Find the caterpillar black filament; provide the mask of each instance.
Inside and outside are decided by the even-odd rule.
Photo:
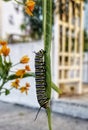
[[[36,87],[36,91],[38,103],[40,104],[40,110],[41,108],[41,107],[46,108],[47,108],[48,103],[49,101],[46,95],[46,81],[45,68],[44,55],[45,51],[41,49],[40,51],[36,53],[35,58],[35,73]]]

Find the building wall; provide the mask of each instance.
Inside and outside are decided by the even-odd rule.
[[[54,63],[55,65],[54,70],[56,78],[55,79],[55,83],[58,84],[58,88],[59,87],[63,90],[65,90],[64,93],[68,93],[68,90],[73,93],[74,90],[74,93],[81,94],[82,92],[82,75],[83,49],[83,24],[84,26],[83,22],[84,10],[83,11],[84,5],[83,1],[80,3],[76,1],[69,1],[67,13],[66,10],[67,9],[60,5],[62,5],[63,2],[66,6],[65,0],[60,1],[58,0],[57,0],[55,14],[55,22],[54,26],[55,32],[54,48],[56,53],[53,57],[55,57]],[[61,10],[63,12],[59,13],[57,13]],[[75,9],[74,7],[75,5]]]
[[[22,12],[21,11],[17,12],[14,8],[15,5],[16,7],[16,3],[12,2],[5,2],[1,0],[0,1],[0,6],[1,4],[0,9],[0,26],[1,24],[0,28],[1,32],[0,33],[0,37],[5,38],[7,38],[8,35],[13,33],[20,34],[22,33],[19,27],[22,21],[23,17]]]

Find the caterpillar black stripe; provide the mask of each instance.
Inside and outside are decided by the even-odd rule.
[[[45,70],[45,66],[44,57],[45,51],[41,49],[39,52],[35,53],[36,54],[35,57],[35,74],[36,88],[37,99],[39,104],[40,104],[40,108],[38,112],[40,111],[41,107],[45,108],[46,110],[49,101],[46,95],[46,79]],[[37,114],[38,116],[38,113]],[[37,116],[36,117],[37,119]]]

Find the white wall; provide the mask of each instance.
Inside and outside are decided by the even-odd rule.
[[[14,89],[15,90],[12,90],[10,95],[6,96],[4,96],[4,94],[0,96],[0,100],[11,102],[16,103],[23,104],[34,107],[35,106],[37,107],[38,105],[36,95],[35,79],[34,78],[30,78],[30,77],[22,81],[22,85],[26,83],[24,82],[29,82],[31,86],[29,91],[28,95],[20,93],[20,92]],[[42,41],[37,41],[39,42],[28,43],[24,43],[20,44],[22,43],[19,44],[9,45],[11,49],[11,58],[13,62],[13,63],[17,63],[22,56],[24,55],[28,55],[30,58],[30,62],[29,64],[31,68],[32,72],[34,72],[34,59],[35,55],[34,51],[36,52],[43,47]],[[9,87],[10,85],[10,83],[6,84],[6,87]],[[17,70],[17,66],[16,65],[15,70]],[[18,66],[21,67],[23,66]]]

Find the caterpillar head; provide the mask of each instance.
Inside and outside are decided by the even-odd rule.
[[[41,50],[40,50],[35,54],[38,56],[43,57],[45,52],[42,48]]]
[[[41,53],[43,56],[45,52],[43,49],[42,49],[38,52]]]

